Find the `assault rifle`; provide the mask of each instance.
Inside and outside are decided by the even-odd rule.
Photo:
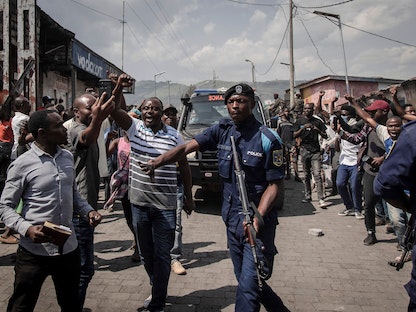
[[[397,272],[398,271],[403,268],[405,262],[409,254],[412,250],[415,240],[415,231],[414,224],[415,218],[414,214],[412,214],[406,226],[406,228],[405,232],[403,236],[403,248],[402,254],[399,261],[398,262],[394,261],[390,261],[389,264],[395,267],[396,267]]]
[[[256,267],[256,271],[258,280],[258,285],[260,289],[263,287],[262,279],[266,279],[271,276],[266,272],[265,268],[265,264],[263,261],[259,261],[257,253],[256,236],[256,232],[254,228],[250,213],[250,206],[255,213],[255,214],[258,219],[261,226],[263,225],[263,219],[255,207],[254,203],[249,203],[247,191],[246,189],[244,172],[241,168],[239,157],[236,148],[235,141],[233,136],[230,137],[231,141],[234,164],[234,169],[237,180],[238,187],[240,200],[242,204],[242,212],[244,216],[245,220],[244,232],[247,240],[249,243],[251,248],[254,261]]]

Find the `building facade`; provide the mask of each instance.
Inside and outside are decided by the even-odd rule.
[[[75,38],[75,34],[61,26],[36,5],[36,0],[0,0],[0,20],[1,24],[0,53],[0,67],[1,74],[0,89],[6,99],[4,105],[10,105],[11,97],[22,94],[28,98],[34,110],[42,106],[42,97],[46,95],[55,99],[55,103],[61,102],[65,108],[71,107],[73,99],[90,87],[95,88],[98,84],[99,79],[106,78],[108,72],[112,73],[121,74],[123,71],[90,49]],[[132,88],[124,91],[134,94],[134,83]]]

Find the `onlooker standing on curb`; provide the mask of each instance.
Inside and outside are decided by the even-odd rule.
[[[97,141],[100,131],[102,122],[106,119],[112,109],[114,108],[114,96],[104,103],[104,94],[100,98],[96,98],[91,94],[87,93],[82,95],[74,100],[73,106],[75,115],[75,119],[68,130],[68,148],[73,153],[76,170],[76,182],[78,190],[83,198],[87,200],[94,210],[98,210],[98,197],[100,181],[100,176],[98,166],[98,162],[99,154]],[[81,307],[83,307],[86,295],[88,285],[94,274],[94,229],[83,219],[81,215],[75,213],[73,217],[73,221],[80,249],[81,259],[80,294]]]
[[[79,292],[80,263],[78,245],[72,222],[72,216],[74,212],[80,215],[89,226],[96,226],[101,220],[101,215],[94,211],[80,195],[76,188],[75,182],[73,158],[69,152],[58,146],[67,143],[67,132],[63,125],[63,120],[56,111],[42,110],[32,114],[29,123],[29,130],[36,140],[31,149],[13,162],[9,169],[5,188],[0,201],[0,216],[6,225],[19,232],[21,236],[15,267],[15,273],[14,292],[9,301],[7,311],[33,311],[35,307],[42,285],[47,276],[51,275],[55,286],[57,299],[62,311],[69,312],[80,311]],[[69,227],[73,232],[62,247],[53,244],[55,238],[45,235],[42,231],[42,225],[46,221]],[[21,198],[23,202],[22,215],[16,213],[15,209]]]
[[[300,146],[300,151],[304,174],[305,197],[302,202],[306,203],[311,201],[311,195],[312,191],[311,186],[312,171],[314,177],[320,208],[326,208],[329,204],[323,199],[325,198],[322,177],[322,157],[321,148],[319,140],[319,136],[325,139],[328,137],[326,133],[326,126],[321,120],[313,116],[314,112],[314,103],[305,103],[303,109],[305,114],[296,121],[293,127],[293,135],[295,139],[300,137],[301,141]]]
[[[152,286],[152,294],[145,300],[144,307],[152,311],[163,311],[166,301],[168,284],[171,268],[170,252],[174,243],[175,233],[177,198],[177,173],[175,164],[165,166],[158,171],[151,178],[140,170],[140,164],[145,163],[184,142],[177,130],[162,123],[163,106],[161,101],[156,97],[151,97],[143,102],[140,108],[142,115],[142,120],[135,119],[128,115],[121,107],[121,100],[117,102],[117,106],[111,115],[120,127],[125,130],[129,138],[131,146],[129,177],[130,176],[129,194],[132,208],[133,225],[137,235],[141,252],[144,260],[144,265]],[[190,212],[194,209],[194,204],[192,198],[192,184],[189,166],[182,171],[188,173],[181,178],[184,186],[185,201],[184,210]],[[121,74],[118,78],[116,87],[113,94],[122,99],[122,87],[131,85],[132,81],[128,75]],[[178,161],[180,167],[186,166],[185,156]]]

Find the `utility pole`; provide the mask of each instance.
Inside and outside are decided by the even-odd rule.
[[[125,0],[123,0],[123,15],[122,13],[123,18],[121,22],[122,24],[122,50],[121,65],[121,69],[124,70],[123,68],[124,66],[124,34],[125,20]]]
[[[294,96],[294,79],[295,81],[294,74],[294,67],[293,46],[293,1],[291,0],[289,2],[290,9],[289,32],[289,37],[290,41],[289,45],[290,63],[289,61],[290,67],[290,109],[294,109],[295,105]]]

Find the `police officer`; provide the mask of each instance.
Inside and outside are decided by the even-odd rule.
[[[416,200],[415,202],[416,191],[416,121],[412,121],[403,126],[403,129],[398,139],[380,168],[380,170],[374,181],[374,191],[377,196],[381,196],[392,205],[406,212],[416,213]],[[413,267],[411,275],[411,279],[405,286],[410,298],[408,311],[416,312],[416,248],[413,244],[412,255],[412,259]],[[410,190],[410,196],[407,195],[404,190]]]
[[[154,169],[167,163],[171,163],[194,151],[218,150],[218,156],[219,174],[223,182],[222,218],[226,225],[228,243],[236,277],[238,282],[235,311],[260,311],[260,303],[264,305],[267,311],[288,311],[279,296],[262,280],[263,286],[259,287],[256,270],[251,249],[244,235],[244,217],[235,175],[230,136],[234,137],[242,168],[245,174],[248,199],[254,203],[265,222],[260,231],[260,218],[253,217],[253,224],[257,232],[257,240],[258,246],[264,245],[264,254],[258,248],[257,253],[260,260],[268,259],[268,267],[271,272],[274,257],[277,252],[274,244],[276,227],[278,223],[276,202],[284,173],[283,152],[282,143],[277,133],[263,126],[252,114],[255,104],[254,90],[248,85],[241,83],[228,89],[224,95],[224,100],[231,118],[222,120],[217,124],[205,130],[190,141],[167,152],[142,167],[150,175]]]

